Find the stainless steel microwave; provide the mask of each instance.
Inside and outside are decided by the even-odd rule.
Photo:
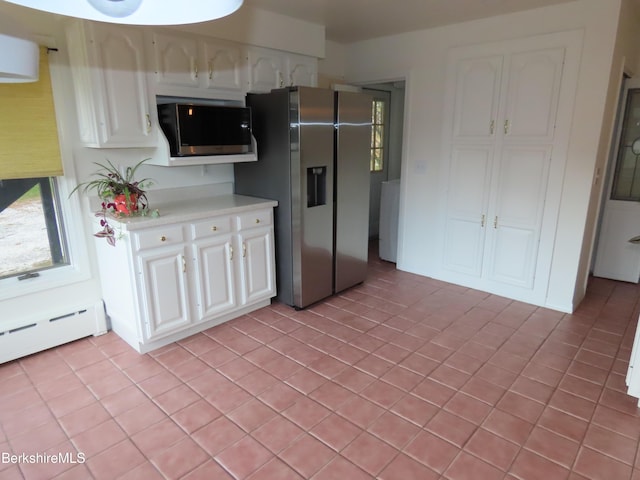
[[[211,155],[223,155],[244,154],[252,152],[251,113],[249,107],[196,104],[188,103],[167,103],[158,105],[158,116],[160,125],[168,141],[172,157]]]

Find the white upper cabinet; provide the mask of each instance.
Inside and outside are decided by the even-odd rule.
[[[543,142],[548,143],[553,142],[558,102],[564,62],[565,48],[551,48],[542,50],[514,53],[510,58],[506,104],[502,127],[509,141]]]
[[[500,96],[503,56],[488,56],[484,57],[461,60],[457,68],[456,85],[455,112],[454,116],[453,137],[454,141],[477,141],[486,140],[491,141],[495,133]]]
[[[241,48],[237,45],[215,40],[204,40],[203,45],[204,65],[206,68],[204,79],[205,86],[209,89],[219,89],[235,91],[241,91],[244,89],[245,77],[244,60]]]
[[[242,92],[245,82],[244,78],[243,57],[240,45],[208,38],[162,32],[152,32],[152,39],[156,86],[157,94],[181,94],[179,87],[187,87],[184,91],[188,95],[195,96],[212,97],[206,90]]]
[[[276,88],[281,88],[285,86],[285,57],[279,52],[261,48],[249,48],[247,52],[248,78],[248,86],[247,90],[251,92],[268,92]]]
[[[157,140],[149,109],[144,57],[144,38],[139,29],[77,21],[71,24],[67,32],[71,67],[77,106],[81,141],[87,146],[100,148],[131,147],[145,147],[154,146]]]
[[[247,52],[248,86],[247,91],[255,93],[268,92],[273,89],[294,86],[317,86],[317,59],[311,57],[257,47],[248,47]]]
[[[185,36],[165,33],[153,32],[152,37],[155,74],[157,84],[162,85],[168,85],[188,87],[199,87],[198,55],[198,43],[196,37]]]
[[[285,81],[287,82],[287,86],[317,86],[317,59],[303,55],[287,54],[287,72]]]

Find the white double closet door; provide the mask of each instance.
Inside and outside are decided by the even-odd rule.
[[[542,41],[529,40],[514,44],[486,47],[486,52],[477,55],[478,48],[456,51],[450,58],[448,74],[451,84],[450,133],[445,135],[447,188],[444,232],[443,273],[447,280],[529,302],[543,304],[546,283],[535,285],[540,274],[548,278],[565,158],[568,132],[559,131],[558,116],[563,90],[563,75],[567,49],[563,42],[545,37]]]

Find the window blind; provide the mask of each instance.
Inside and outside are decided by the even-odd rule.
[[[48,61],[47,47],[40,47],[39,81],[29,83],[0,83],[0,179],[30,178],[56,176],[63,174]]]

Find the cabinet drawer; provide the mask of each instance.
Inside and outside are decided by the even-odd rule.
[[[133,234],[134,245],[137,250],[141,250],[163,246],[179,244],[184,242],[184,233],[181,225],[169,225],[164,227],[160,227],[155,229]]]
[[[247,229],[265,226],[268,226],[272,224],[272,210],[270,209],[268,210],[261,210],[253,212],[250,212],[238,215],[237,218],[238,226],[237,224],[238,231],[246,230]]]
[[[229,234],[232,230],[232,217],[228,216],[222,216],[218,217],[214,217],[201,221],[195,222],[190,225],[192,237],[194,240],[222,234]]]

